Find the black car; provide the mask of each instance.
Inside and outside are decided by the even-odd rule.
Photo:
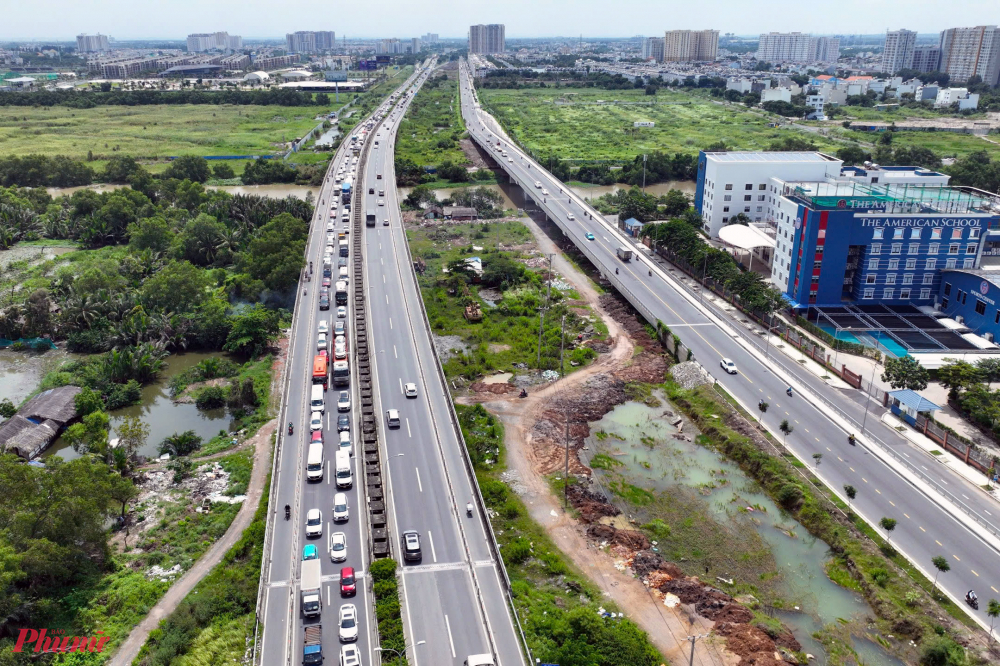
[[[328,295],[320,296],[319,303],[319,310],[330,310],[330,301]]]
[[[420,536],[418,532],[414,530],[406,530],[401,535],[401,546],[403,553],[403,557],[405,561],[418,561],[422,559],[420,543]]]
[[[337,428],[338,432],[350,430],[350,420],[348,414],[339,414],[337,421]]]

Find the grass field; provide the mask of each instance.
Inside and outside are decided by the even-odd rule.
[[[963,157],[973,152],[980,151],[987,151],[996,160],[1000,155],[1000,145],[972,135],[947,132],[925,132],[906,131],[894,133],[893,147],[908,146],[918,146],[930,149],[940,157]],[[841,137],[864,144],[873,144],[880,136],[876,133],[855,131],[838,128],[830,131],[831,136]]]
[[[41,154],[64,155],[77,159],[86,159],[90,150],[97,161],[115,154],[126,154],[138,158],[151,159],[177,155],[267,154],[281,151],[281,143],[303,135],[318,123],[316,117],[331,110],[323,106],[304,107],[186,105],[157,105],[131,107],[107,106],[88,109],[11,107],[0,110],[0,154],[11,155]]]
[[[413,160],[418,166],[435,165],[447,160],[460,164],[468,162],[457,141],[464,129],[457,100],[457,78],[440,79],[436,73],[424,84],[411,104],[402,122],[397,136],[396,157]]]
[[[794,130],[769,128],[770,115],[738,105],[725,105],[690,93],[661,90],[655,97],[646,96],[642,90],[612,91],[593,89],[554,89],[506,90],[479,90],[480,99],[514,137],[536,155],[555,155],[565,159],[631,160],[638,154],[655,151],[693,153],[721,140],[734,149],[761,150],[773,141],[790,135],[814,140],[821,149],[835,151],[840,145],[830,139]],[[633,128],[635,121],[655,121],[654,128]]]

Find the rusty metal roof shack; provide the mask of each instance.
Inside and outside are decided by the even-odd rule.
[[[0,450],[14,454],[29,460],[41,454],[58,435],[62,428],[77,417],[74,398],[82,389],[74,386],[63,386],[43,392],[28,401],[16,414],[0,426]]]

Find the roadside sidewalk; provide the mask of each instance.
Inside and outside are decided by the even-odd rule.
[[[881,415],[881,420],[887,425],[895,429],[912,443],[928,454],[937,463],[943,465],[975,485],[994,500],[1000,503],[996,490],[985,475],[967,464],[957,456],[950,452],[945,450],[939,444],[908,425],[891,413],[887,412]],[[991,490],[986,490],[989,485]]]

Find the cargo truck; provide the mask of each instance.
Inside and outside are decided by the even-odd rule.
[[[376,211],[370,207],[366,212],[366,227],[372,227],[376,226]]]
[[[300,587],[301,611],[304,617],[319,617],[322,611],[321,559],[312,559],[301,562],[301,582]]]
[[[630,261],[632,257],[632,250],[623,246],[619,246],[616,251],[617,256],[621,261],[626,262]]]
[[[306,666],[315,666],[323,663],[323,657],[321,637],[322,635],[322,625],[318,624],[304,627],[304,638],[303,659],[302,663]]]
[[[332,374],[333,376],[333,384],[336,386],[347,386],[350,382],[350,373],[348,363],[345,359],[344,361],[334,361]]]
[[[335,297],[337,305],[346,305],[348,301],[347,283],[339,279],[335,284]]]

